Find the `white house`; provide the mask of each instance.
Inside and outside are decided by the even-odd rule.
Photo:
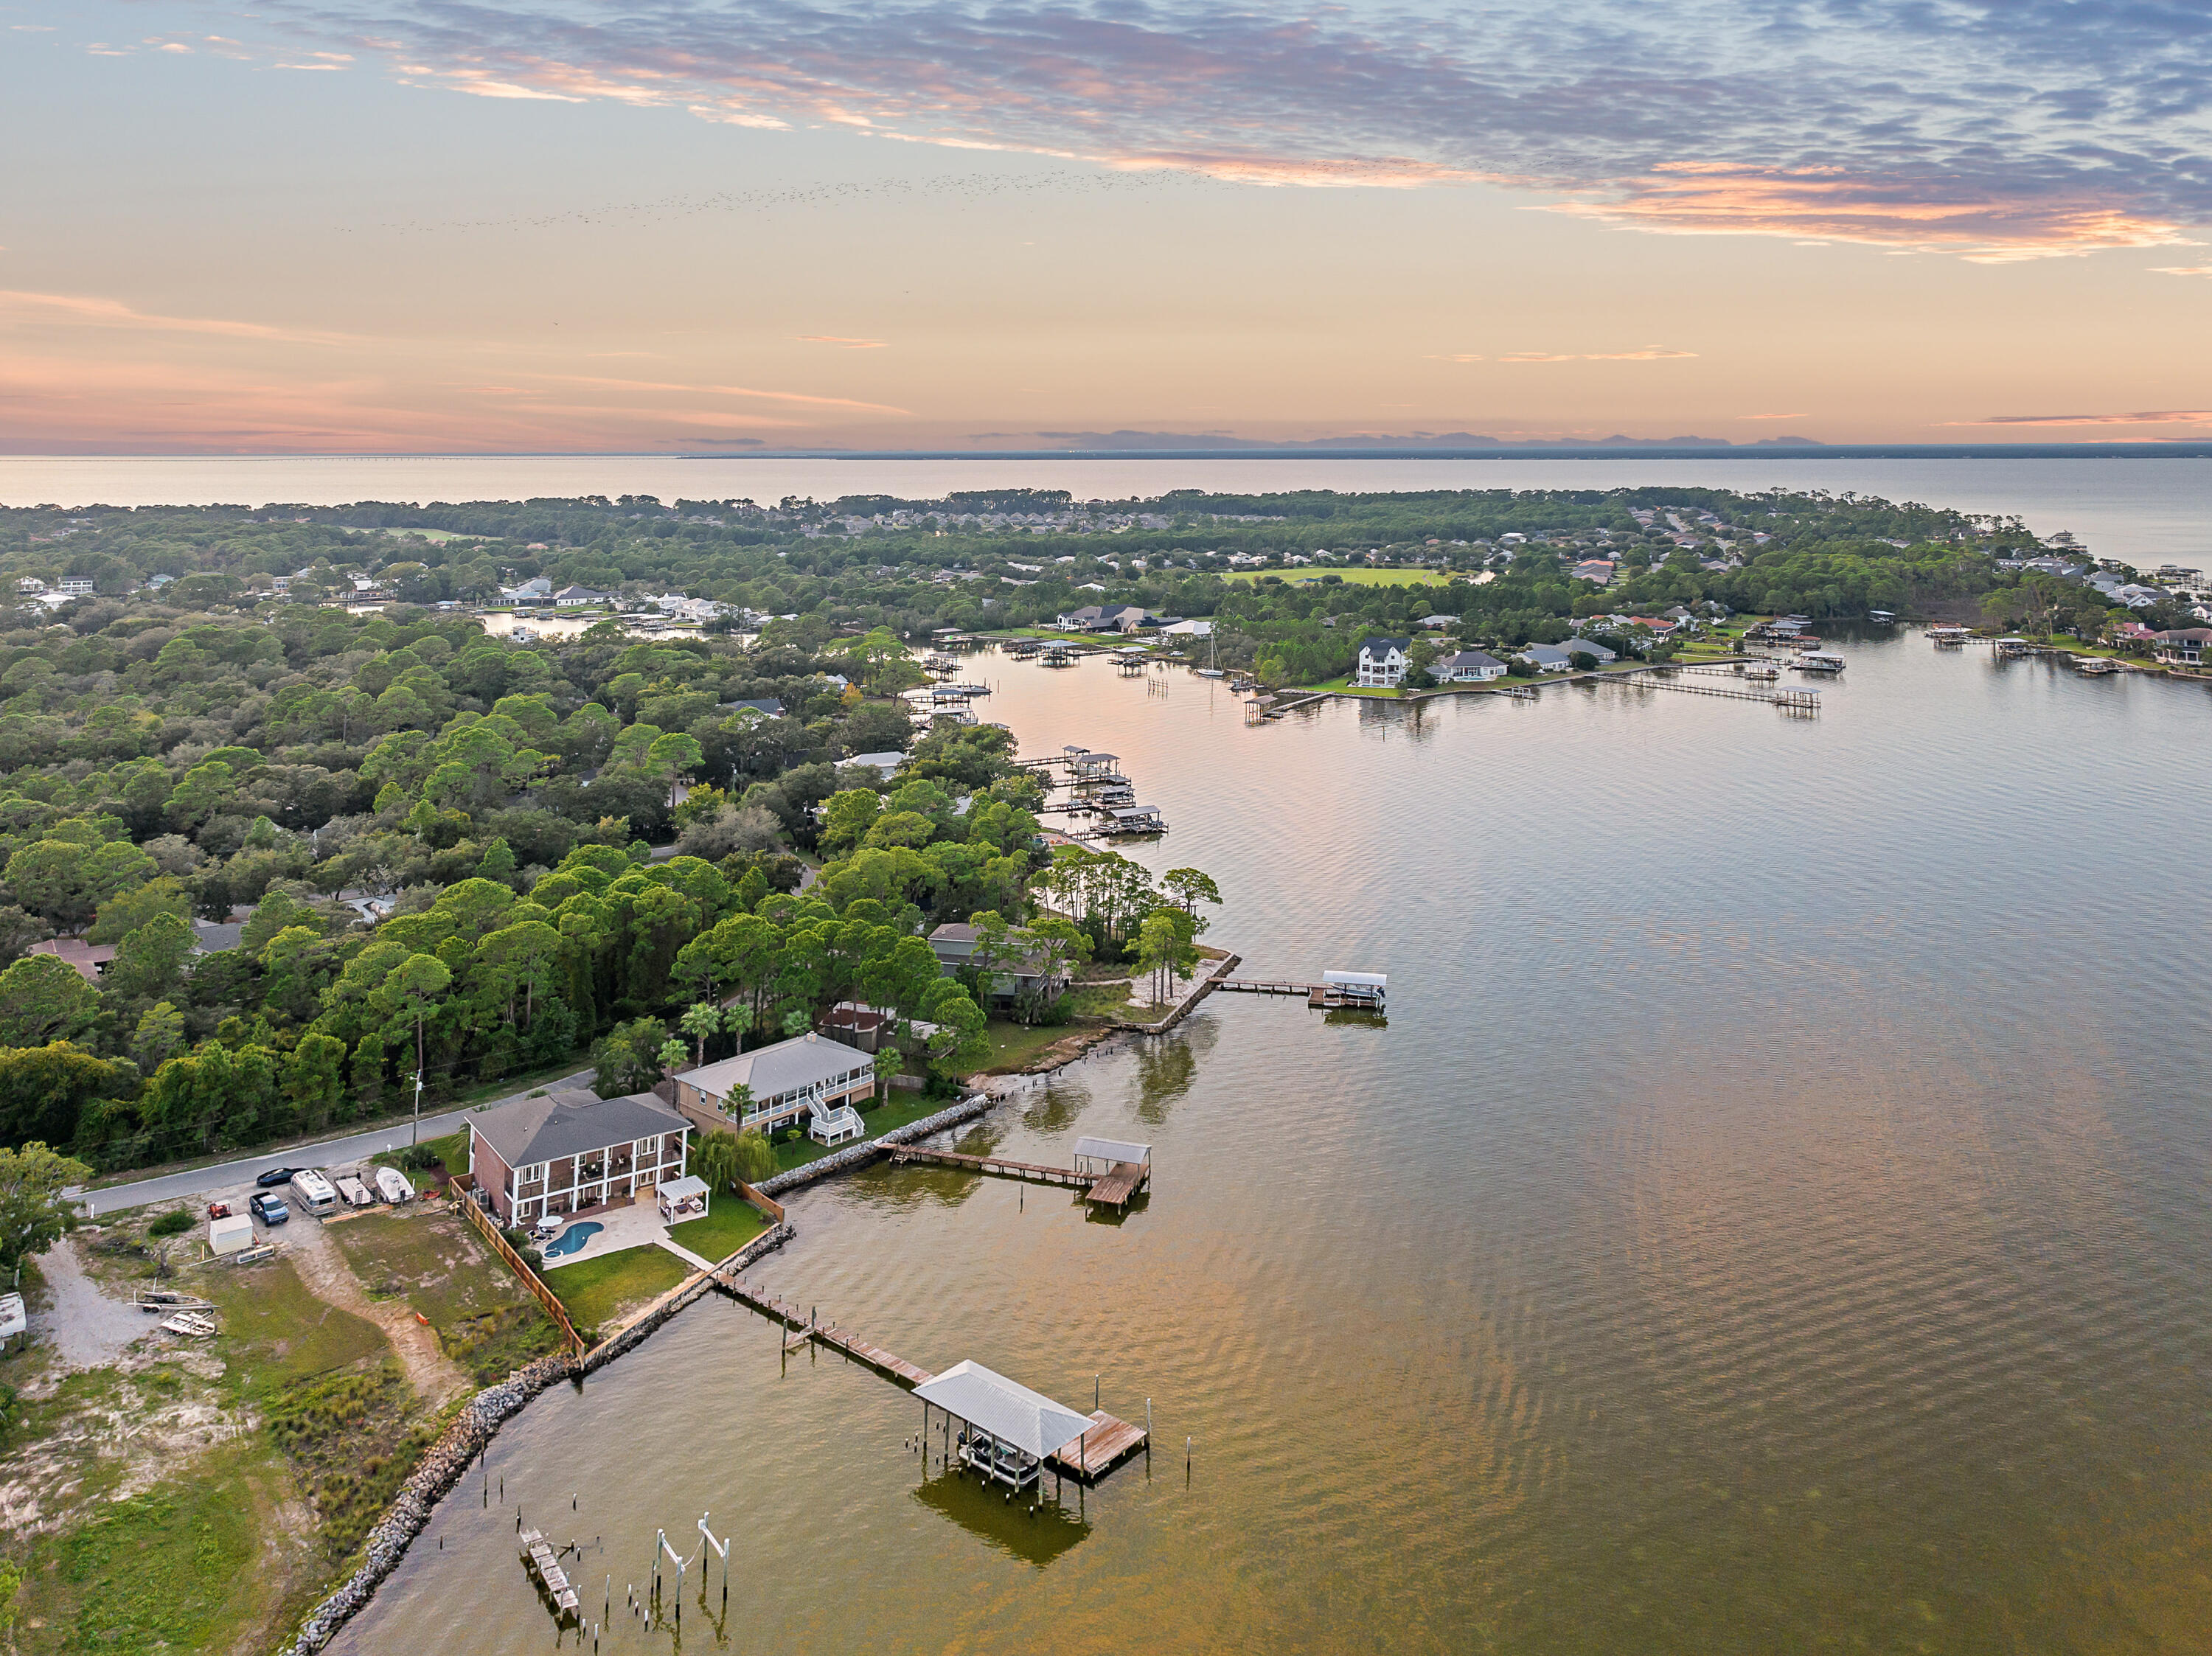
[[[611,602],[615,595],[578,585],[570,585],[555,593],[553,600],[556,608],[578,607]]]
[[[502,596],[518,603],[538,603],[550,601],[553,589],[549,579],[540,577],[530,579],[512,589],[502,589]]]
[[[1403,681],[1411,639],[1401,637],[1376,636],[1364,640],[1359,646],[1355,682],[1361,687],[1395,688]]]
[[[89,577],[64,577],[59,583],[59,590],[65,595],[72,597],[89,596],[94,592],[94,581]]]
[[[1506,665],[1485,652],[1468,650],[1459,652],[1437,662],[1432,670],[1439,682],[1487,682],[1503,676],[1506,674]]]
[[[871,1055],[811,1032],[680,1074],[675,1079],[677,1109],[701,1128],[756,1130],[769,1133],[806,1119],[811,1137],[827,1143],[860,1136],[862,1127],[856,1105],[872,1097],[875,1085],[874,1060]]]
[[[1569,652],[1562,647],[1539,644],[1531,644],[1520,652],[1518,658],[1528,661],[1544,672],[1565,671],[1570,670],[1571,665]]]

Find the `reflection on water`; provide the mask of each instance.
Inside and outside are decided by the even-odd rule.
[[[995,1550],[1042,1569],[1084,1540],[1091,1533],[1091,1525],[1073,1510],[1079,1487],[1070,1483],[1057,1500],[1052,1494],[1050,1479],[1045,1482],[1043,1499],[1033,1507],[1031,1491],[1017,1500],[955,1470],[930,1476],[913,1491],[915,1501],[955,1523]]]
[[[2195,761],[2212,706],[2198,688],[1994,663],[1905,635],[1859,643],[1815,720],[1719,699],[1574,693],[1318,712],[1250,729],[1230,697],[1152,698],[1103,669],[999,664],[993,707],[1034,754],[1073,742],[1115,752],[1176,828],[1144,861],[1208,870],[1228,898],[1208,938],[1244,955],[1242,975],[1308,981],[1331,967],[1390,973],[1389,1025],[1271,998],[1214,995],[1173,1036],[1105,1047],[961,1133],[962,1148],[1065,1164],[1079,1133],[1151,1142],[1157,1176],[1144,1209],[1102,1225],[1063,1192],[931,1168],[878,1168],[793,1196],[797,1239],[757,1273],[776,1289],[929,1370],[970,1357],[1070,1405],[1156,1421],[1155,1466],[1132,1464],[1074,1504],[1088,1533],[1041,1569],[988,1511],[973,1525],[917,1489],[915,1399],[842,1357],[782,1357],[772,1328],[717,1301],[696,1306],[610,1369],[533,1404],[493,1448],[511,1499],[581,1502],[621,1573],[641,1568],[654,1529],[742,1511],[734,1566],[745,1648],[1499,1653],[2199,1649],[2212,1617],[2212,1094],[2201,1072],[2212,1026],[2200,963],[2212,902],[2198,874],[2212,777]],[[460,1604],[488,1649],[542,1638],[542,1613],[512,1568],[513,1515],[453,1500],[338,1650],[440,1648]],[[609,1648],[654,1649],[627,1623]]]

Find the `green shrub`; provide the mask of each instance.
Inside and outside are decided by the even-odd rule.
[[[194,1215],[190,1210],[180,1208],[161,1214],[148,1225],[148,1235],[154,1237],[168,1237],[180,1234],[192,1228],[196,1222]]]

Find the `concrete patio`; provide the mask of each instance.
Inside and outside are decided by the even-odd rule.
[[[575,1252],[559,1255],[544,1254],[544,1269],[550,1273],[574,1263],[641,1247],[653,1246],[663,1248],[696,1269],[708,1269],[713,1264],[671,1240],[654,1204],[648,1201],[605,1210],[569,1221],[562,1234],[578,1224],[595,1222],[604,1227]]]

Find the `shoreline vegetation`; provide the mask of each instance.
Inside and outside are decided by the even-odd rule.
[[[294,1627],[332,1580],[365,1581],[396,1558],[413,1502],[564,1358],[554,1322],[447,1203],[284,1231],[278,1253],[246,1267],[197,1263],[203,1214],[181,1204],[112,1214],[74,1240],[69,1188],[306,1145],[536,1086],[585,1069],[609,1096],[866,1011],[881,1014],[880,1097],[863,1115],[869,1142],[942,1119],[968,1087],[1052,1071],[1121,1034],[1170,1028],[1237,960],[1200,940],[1221,895],[1206,875],[1048,840],[1037,819],[1047,790],[1001,727],[944,721],[912,700],[944,640],[989,631],[1092,644],[1124,626],[1198,665],[1193,619],[1220,670],[1294,695],[1374,694],[1345,680],[1367,637],[1407,639],[1409,696],[1516,687],[1425,684],[1439,640],[1512,653],[1571,638],[1610,641],[1617,672],[1729,658],[1750,617],[1851,618],[1876,609],[2112,638],[2117,651],[2189,617],[2175,590],[2107,603],[2120,571],[2002,520],[1844,495],[1645,488],[1337,495],[1322,491],[1080,503],[1057,491],[973,491],[933,501],[562,500],[447,506],[0,509],[0,1155],[27,1214],[0,1265],[21,1271],[35,1338],[0,1358],[0,1604],[27,1653],[107,1646],[222,1650]],[[545,1273],[577,1320],[627,1350],[701,1283],[655,1248]],[[116,1298],[155,1285],[213,1301],[217,1336],[156,1336]],[[868,1158],[787,1137],[764,1151],[767,1183],[807,1179]],[[459,1135],[386,1158],[431,1180],[466,1151]],[[973,929],[975,952],[948,968],[929,938],[945,924]],[[599,617],[544,637],[514,625],[525,613]],[[719,1246],[753,1227],[733,1210],[696,1234]],[[173,1562],[187,1534],[209,1564],[183,1577]]]

